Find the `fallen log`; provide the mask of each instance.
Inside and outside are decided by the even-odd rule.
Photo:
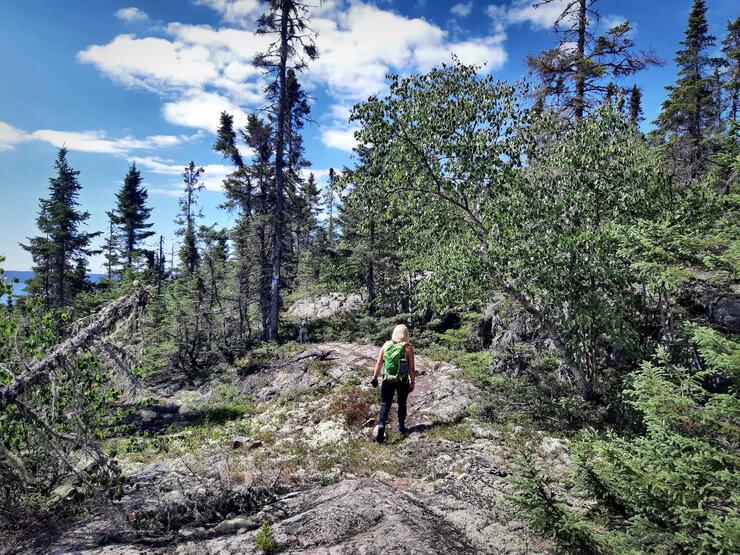
[[[142,285],[135,285],[133,290],[119,299],[101,309],[91,322],[77,331],[69,338],[57,346],[43,359],[33,364],[22,374],[18,376],[11,375],[11,380],[9,384],[0,387],[0,412],[12,403],[29,388],[50,382],[53,369],[59,366],[66,360],[73,357],[80,351],[88,347],[98,339],[112,332],[119,322],[126,319],[147,304],[150,294],[149,288]]]

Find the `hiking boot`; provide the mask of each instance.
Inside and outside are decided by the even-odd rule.
[[[385,438],[385,427],[383,426],[378,425],[374,428],[373,435],[378,443],[383,443]]]
[[[405,426],[398,426],[397,431],[403,436],[404,436],[408,435],[409,431],[408,430]]]

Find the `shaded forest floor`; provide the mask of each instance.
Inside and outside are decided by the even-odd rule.
[[[562,475],[568,468],[567,442],[520,426],[488,422],[479,416],[489,398],[452,364],[418,356],[418,388],[409,398],[408,436],[402,437],[391,428],[387,444],[379,445],[370,438],[378,408],[378,392],[368,385],[377,348],[372,345],[332,342],[303,347],[290,343],[264,363],[249,357],[230,367],[224,367],[199,386],[183,387],[168,380],[148,380],[128,419],[128,433],[108,440],[108,448],[116,452],[125,476],[121,499],[99,507],[73,522],[48,523],[34,537],[26,535],[7,544],[9,552],[142,553],[257,553],[256,530],[263,524],[271,525],[279,553],[441,553],[545,553],[550,545],[527,530],[508,498],[513,489],[508,481],[517,451],[526,445],[535,450],[553,474]]]

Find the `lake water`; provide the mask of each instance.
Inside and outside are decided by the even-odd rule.
[[[30,271],[22,271],[6,270],[3,275],[13,287],[13,291],[14,295],[25,295],[25,284],[27,280],[33,277],[34,272]],[[104,277],[104,274],[88,274],[88,278],[95,283],[101,278]],[[4,296],[0,296],[0,300],[4,300]],[[17,279],[18,283],[12,283]]]

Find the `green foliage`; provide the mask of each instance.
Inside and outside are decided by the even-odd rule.
[[[258,530],[255,537],[256,549],[267,554],[272,553],[278,546],[277,542],[274,537],[274,532],[271,526],[267,523],[263,523]]]
[[[0,527],[17,525],[20,520],[59,501],[52,493],[58,486],[67,485],[65,491],[74,491],[78,499],[94,492],[115,491],[119,473],[117,465],[103,456],[100,450],[100,440],[116,422],[117,416],[111,408],[118,400],[119,392],[109,387],[108,374],[94,357],[87,353],[79,353],[54,370],[49,383],[26,391],[18,400],[0,412],[0,495],[7,501],[0,519]],[[0,308],[0,384],[8,383],[13,375],[20,375],[31,361],[41,358],[59,341],[58,322],[69,322],[69,312],[53,313],[45,311],[41,298],[30,298],[12,309]]]
[[[149,220],[152,209],[147,206],[148,195],[147,190],[142,186],[143,179],[135,163],[132,163],[116,196],[116,206],[113,211],[108,213],[111,225],[118,228],[118,238],[121,244],[117,246],[112,238],[116,235],[111,231],[109,242],[114,243],[108,247],[118,247],[118,252],[109,254],[109,263],[124,260],[124,270],[133,270],[138,259],[149,252],[140,248],[140,243],[155,234],[149,229],[154,225]]]
[[[90,213],[79,209],[78,199],[81,188],[78,178],[80,172],[72,168],[67,161],[67,150],[61,147],[55,162],[57,176],[49,179],[49,197],[40,201],[40,210],[36,221],[41,235],[29,239],[29,243],[21,246],[32,255],[34,276],[25,284],[28,292],[42,296],[47,307],[64,307],[70,305],[78,293],[90,289],[91,285],[87,278],[87,257],[97,252],[89,246],[98,233],[83,232],[79,229],[88,220]]]
[[[635,276],[628,259],[620,255],[621,236],[635,225],[660,217],[667,209],[667,185],[656,157],[630,123],[607,107],[572,125],[553,118],[536,116],[518,100],[527,91],[478,75],[474,67],[459,65],[441,67],[421,76],[391,79],[389,95],[382,99],[372,98],[357,107],[352,117],[361,124],[360,143],[373,145],[372,155],[383,160],[381,181],[388,184],[391,210],[402,215],[402,235],[414,237],[416,254],[412,263],[428,275],[420,284],[421,297],[445,308],[503,290],[547,330],[564,351],[570,364],[580,370],[585,389],[597,379],[598,353],[613,347],[635,350],[635,321],[641,300],[632,287]]]
[[[523,461],[516,483],[519,491],[517,501],[534,527],[554,538],[565,552],[604,553],[736,553],[740,548],[740,508],[737,485],[740,474],[740,440],[738,384],[740,380],[740,343],[708,329],[692,326],[690,335],[702,362],[701,369],[691,370],[659,353],[654,362],[645,362],[634,375],[626,394],[643,418],[645,433],[635,437],[621,436],[614,432],[601,435],[586,431],[575,447],[576,472],[581,495],[585,495],[594,506],[587,511],[557,499],[549,482],[535,467],[531,459]],[[718,390],[710,385],[718,379],[731,384]]]

